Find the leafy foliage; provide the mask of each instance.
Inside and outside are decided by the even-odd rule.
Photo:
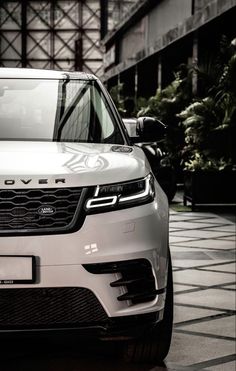
[[[202,169],[207,170],[216,170],[231,169],[236,167],[236,146],[235,142],[236,134],[236,38],[230,44],[226,37],[222,36],[217,57],[211,57],[201,65],[192,69],[183,64],[175,74],[172,83],[162,90],[158,89],[155,95],[147,99],[139,97],[135,103],[133,97],[123,97],[123,83],[111,89],[111,95],[123,117],[132,116],[149,116],[156,117],[164,123],[168,128],[165,146],[172,160],[177,166],[181,162],[185,169],[192,170]],[[200,97],[195,99],[192,94],[192,72],[197,73],[197,79],[201,86]]]
[[[172,83],[162,90],[158,89],[155,96],[150,97],[145,106],[142,107],[138,113],[138,116],[149,116],[156,117],[168,126],[168,130],[166,140],[166,148],[172,160],[178,163],[180,156],[180,149],[182,149],[184,142],[184,137],[182,128],[179,125],[179,120],[176,115],[178,113],[190,102],[192,98],[191,77],[191,72],[186,65],[182,64],[179,69],[179,71],[174,74],[175,78]]]
[[[206,86],[208,87],[207,96],[199,99],[192,103],[177,116],[182,120],[181,126],[183,127],[185,136],[185,144],[182,152],[185,169],[191,170],[202,169],[216,169],[221,170],[233,167],[236,159],[235,153],[236,115],[236,48],[233,43],[225,45],[225,38],[222,39],[220,54],[216,60],[215,69],[206,79]],[[209,87],[210,76],[215,76],[215,79]],[[202,71],[198,70],[202,79],[203,75]]]

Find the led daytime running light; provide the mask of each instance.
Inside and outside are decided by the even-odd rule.
[[[150,193],[150,176],[148,176],[145,180],[145,187],[144,191],[137,194],[131,195],[132,196],[121,197],[119,198],[119,202],[123,202],[134,201],[134,200],[147,197]]]
[[[140,204],[149,202],[153,200],[155,192],[154,189],[154,179],[152,174],[149,174],[148,176],[140,180],[124,183],[107,185],[103,186],[97,186],[93,198],[89,199],[86,204],[86,211],[92,210],[107,209],[111,208],[112,209],[121,207],[134,206]],[[127,184],[129,188],[132,184],[134,185],[134,193],[127,194],[127,187],[125,191],[126,195],[122,196],[122,187],[126,187]],[[103,187],[107,187],[106,188],[110,194],[109,196],[105,196],[99,197],[100,192],[103,193]],[[143,181],[143,187],[140,192],[140,185]],[[112,192],[116,192],[116,194],[112,196]],[[110,186],[111,192],[109,189]],[[136,184],[136,190],[135,188]]]
[[[110,196],[108,197],[101,197],[90,199],[87,201],[86,208],[89,209],[104,207],[111,206],[115,205],[117,201],[118,196]]]

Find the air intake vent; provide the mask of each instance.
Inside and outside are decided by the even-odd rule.
[[[74,227],[78,215],[80,210],[83,197],[82,196],[85,191],[81,188],[62,188],[52,189],[44,188],[42,189],[4,189],[0,190],[0,233],[18,233],[47,232],[56,232],[69,230]]]
[[[118,280],[110,283],[111,287],[125,286],[128,292],[116,298],[120,301],[130,300],[134,304],[142,303],[150,301],[155,299],[157,295],[163,293],[165,290],[156,290],[155,283],[155,279],[152,270],[151,264],[148,260],[144,259],[135,259],[137,260],[124,261],[107,263],[89,264],[83,265],[86,270],[91,273],[95,274],[116,273],[120,273],[122,277]]]
[[[6,329],[35,328],[56,328],[82,326],[87,324],[91,325],[102,322],[107,320],[107,316],[103,308],[93,293],[89,290],[85,288],[45,288],[21,289],[2,289],[0,297],[0,306],[1,310],[0,321],[0,330]]]

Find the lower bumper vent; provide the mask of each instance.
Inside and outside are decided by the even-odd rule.
[[[120,301],[130,300],[134,304],[142,303],[154,300],[158,294],[164,293],[164,290],[156,290],[155,281],[154,275],[153,275],[151,263],[145,259],[137,259],[135,260],[107,263],[89,264],[83,265],[86,270],[91,273],[97,274],[112,273],[120,273],[122,277],[118,280],[110,283],[110,286],[113,287],[125,286],[128,291],[124,294],[116,298]]]
[[[44,328],[57,328],[82,326],[87,324],[91,325],[102,322],[107,320],[107,316],[99,301],[91,291],[85,288],[46,288],[24,289],[0,289],[0,330],[9,329],[33,328],[37,329]]]

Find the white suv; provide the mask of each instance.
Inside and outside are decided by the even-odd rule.
[[[141,148],[132,145],[122,121],[111,99],[99,80],[94,75],[41,70],[1,68],[0,73],[0,311],[0,333],[10,332],[76,329],[81,336],[92,336],[104,340],[123,340],[123,348],[126,359],[137,361],[151,361],[164,359],[169,349],[172,327],[172,281],[171,262],[168,247],[168,203],[165,195],[152,174],[150,166]],[[139,134],[154,140],[159,132],[154,120],[146,118],[140,121],[138,126]]]

